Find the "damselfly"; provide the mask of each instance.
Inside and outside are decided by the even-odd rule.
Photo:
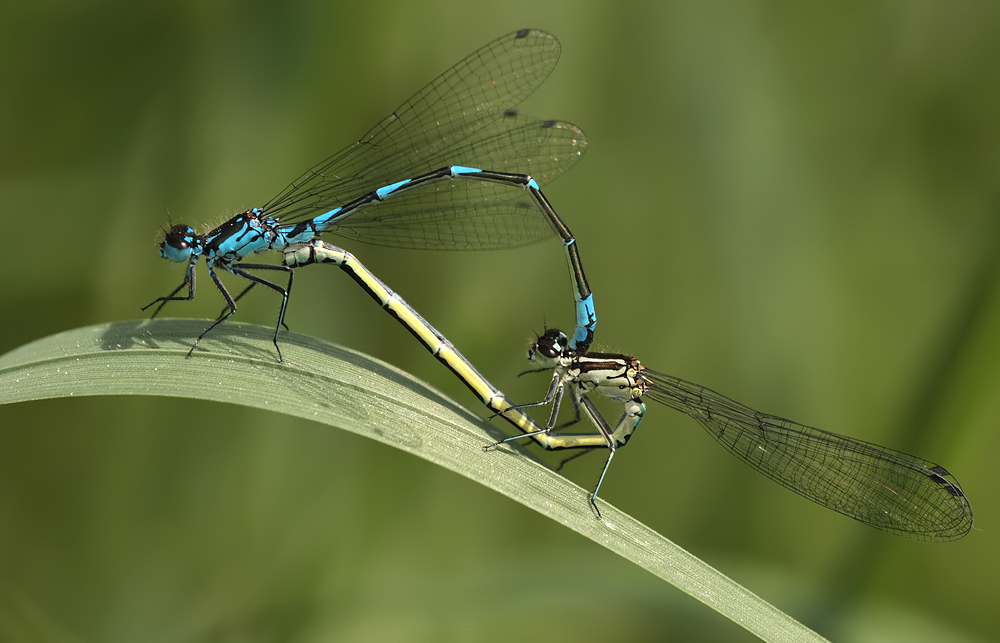
[[[645,414],[644,399],[649,399],[689,415],[703,426],[726,449],[764,475],[812,501],[878,529],[920,540],[954,541],[968,534],[974,521],[971,506],[956,478],[943,466],[903,452],[824,431],[752,409],[706,387],[646,368],[635,358],[619,354],[575,352],[564,332],[551,328],[530,345],[529,357],[545,370],[554,369],[553,377],[544,401],[519,407],[553,405],[546,428],[537,433],[525,433],[491,445],[531,437],[548,449],[608,449],[608,457],[589,502],[599,517],[596,498],[617,448],[625,446]],[[587,395],[593,391],[623,405],[623,415],[615,425],[608,422]],[[565,434],[557,431],[580,420],[580,408],[598,431],[592,434]],[[558,412],[568,388],[575,419],[566,425],[556,426]]]
[[[202,235],[182,223],[169,228],[160,246],[161,257],[188,264],[183,282],[167,296],[156,299],[142,310],[157,304],[154,318],[168,301],[194,299],[196,266],[204,256],[210,277],[227,302],[222,315],[196,339],[189,355],[206,334],[237,312],[236,302],[256,285],[263,285],[283,295],[273,342],[281,359],[277,338],[284,321],[293,273],[289,266],[242,262],[246,256],[308,242],[327,231],[360,241],[401,248],[438,249],[485,249],[513,247],[537,241],[555,232],[561,236],[573,275],[578,327],[571,343],[582,350],[590,343],[596,321],[592,295],[584,275],[575,241],[538,187],[569,169],[587,148],[584,132],[567,122],[535,120],[519,114],[514,107],[535,90],[553,70],[561,49],[554,36],[529,28],[506,35],[482,47],[433,80],[353,144],[311,168],[263,206],[249,210]],[[226,271],[251,282],[236,298],[229,293],[216,271]],[[257,270],[284,272],[289,279],[284,287],[254,274]],[[524,201],[525,190],[535,203]],[[177,295],[187,285],[188,295]]]

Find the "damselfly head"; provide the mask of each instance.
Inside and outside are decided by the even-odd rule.
[[[188,260],[194,251],[197,240],[197,236],[194,230],[186,225],[178,224],[171,227],[167,232],[163,240],[160,244],[160,256],[174,262],[183,262]]]
[[[547,368],[553,368],[568,348],[568,338],[564,332],[558,329],[547,329],[542,336],[529,343],[528,360],[538,362]]]

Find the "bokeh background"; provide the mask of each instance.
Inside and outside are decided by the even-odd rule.
[[[886,535],[813,505],[747,469],[687,418],[665,408],[651,408],[641,430],[616,459],[602,495],[821,633],[842,641],[974,641],[1000,638],[1000,539],[997,528],[1000,425],[1000,5],[991,2],[848,2],[821,7],[792,2],[303,2],[5,2],[0,10],[0,215],[6,240],[0,289],[0,353],[42,336],[82,325],[143,317],[138,308],[179,284],[183,270],[156,257],[155,236],[170,220],[207,226],[266,200],[311,164],[349,143],[431,78],[488,40],[525,25],[553,31],[563,43],[563,61],[525,110],[583,126],[592,144],[580,165],[545,191],[578,236],[599,312],[598,347],[638,354],[647,365],[710,386],[756,408],[937,460],[957,474],[977,511],[974,532],[955,544],[924,544]],[[740,628],[593,543],[455,474],[346,432],[260,411],[174,399],[92,397],[0,407],[0,639],[7,641],[637,640],[735,641],[753,638]],[[357,255],[452,340],[514,400],[538,399],[548,379],[517,377],[532,332],[572,322],[569,290],[561,248],[555,240],[521,250],[481,253],[431,253],[352,246]],[[288,317],[292,328],[370,353],[423,378],[474,409],[475,398],[338,270],[302,270]],[[222,302],[204,280],[198,301],[169,307],[167,315],[209,318]],[[257,292],[238,312],[241,321],[272,325],[276,298]],[[566,475],[589,488],[602,460],[594,456],[570,464]]]

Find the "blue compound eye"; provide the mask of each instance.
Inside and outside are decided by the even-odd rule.
[[[161,251],[161,256],[173,262],[183,262],[188,260],[192,253],[196,237],[194,230],[188,226],[184,225],[174,225],[167,233],[160,245]]]

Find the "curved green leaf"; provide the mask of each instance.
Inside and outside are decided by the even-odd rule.
[[[218,401],[260,408],[308,419],[363,435],[422,457],[495,490],[588,537],[670,583],[767,641],[819,641],[821,637],[654,531],[603,502],[603,520],[596,519],[589,509],[586,491],[521,452],[504,447],[484,454],[483,447],[503,436],[499,429],[413,377],[369,356],[310,337],[289,333],[281,334],[285,363],[277,362],[270,329],[235,323],[225,324],[201,344],[195,358],[186,358],[193,340],[205,327],[204,320],[160,320],[117,323],[81,328],[47,337],[0,356],[0,403],[87,395],[160,395]]]

